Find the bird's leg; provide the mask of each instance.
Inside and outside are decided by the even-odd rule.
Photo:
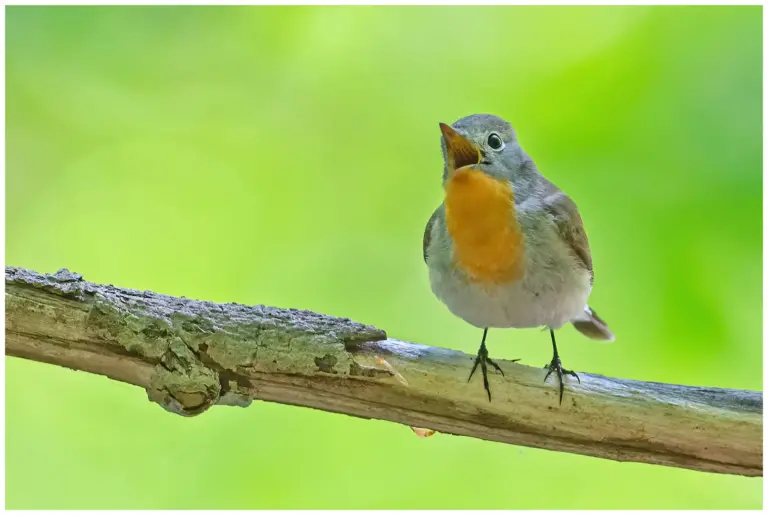
[[[580,378],[574,371],[565,369],[562,366],[556,345],[554,332],[550,327],[550,332],[553,349],[553,357],[549,365],[545,366],[548,370],[544,380],[545,382],[553,371],[557,374],[559,382],[560,400],[561,405],[564,391],[563,375],[569,375],[575,377],[580,382]]]
[[[488,352],[485,344],[488,328],[485,328],[483,334],[482,341],[469,376],[468,381],[469,382],[479,364],[483,375],[483,381],[484,387],[488,394],[489,402],[491,401],[491,394],[487,374],[487,364],[489,364],[495,368],[503,377],[504,375],[502,369],[488,356]],[[514,359],[515,362],[520,360]]]

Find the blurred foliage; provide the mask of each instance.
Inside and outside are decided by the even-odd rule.
[[[616,344],[600,345],[567,328],[560,332],[560,352],[568,368],[634,379],[762,390],[761,301],[761,7],[347,7],[9,7],[6,16],[6,263],[49,273],[65,266],[94,281],[210,300],[306,308],[374,324],[398,338],[475,353],[481,333],[450,314],[432,295],[421,255],[422,230],[442,194],[438,121],[450,122],[470,113],[489,112],[508,118],[542,171],[578,201],[590,238],[597,277],[591,303],[617,333]],[[759,508],[762,480],[595,459],[444,435],[420,440],[405,426],[259,402],[247,409],[217,408],[193,420],[172,416],[147,401],[143,391],[96,376],[10,358],[6,360],[6,491],[8,508]],[[488,335],[491,355],[542,365],[550,358],[549,338],[539,331],[494,330]]]

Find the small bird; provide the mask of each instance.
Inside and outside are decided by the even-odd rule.
[[[587,304],[594,280],[592,261],[587,237],[576,204],[564,192],[543,176],[518,141],[515,130],[507,121],[493,115],[477,114],[462,118],[451,125],[440,123],[444,168],[443,174],[444,200],[428,220],[423,237],[423,257],[428,267],[431,289],[440,301],[454,314],[474,326],[483,329],[482,340],[468,380],[480,365],[489,401],[491,397],[487,374],[488,363],[503,375],[503,370],[487,355],[486,338],[489,328],[525,328],[544,327],[549,329],[553,351],[544,381],[554,372],[559,380],[560,404],[564,390],[563,375],[570,375],[580,380],[575,372],[563,368],[555,341],[555,331],[570,321],[581,333],[595,340],[613,341],[614,336],[607,326]]]

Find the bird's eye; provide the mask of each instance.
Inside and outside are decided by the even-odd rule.
[[[504,143],[500,136],[496,133],[491,133],[488,137],[487,142],[489,147],[494,150],[500,150],[504,147]]]

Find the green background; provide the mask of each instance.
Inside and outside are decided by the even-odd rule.
[[[577,200],[590,238],[597,278],[590,302],[618,335],[614,345],[593,343],[568,326],[560,332],[559,347],[566,367],[624,378],[762,390],[761,301],[761,7],[396,7],[75,8],[15,7],[7,8],[6,263],[49,273],[66,266],[93,281],[209,300],[305,308],[375,324],[393,337],[475,353],[481,333],[453,316],[431,294],[420,249],[424,224],[442,197],[438,122],[489,111],[509,119],[541,171]],[[171,415],[149,402],[142,390],[85,373],[6,358],[6,503],[16,508],[759,508],[763,480],[602,460],[444,435],[419,440],[406,426],[259,402],[247,409],[217,408],[193,420]],[[490,355],[540,365],[552,357],[548,336],[537,330],[490,332]]]

